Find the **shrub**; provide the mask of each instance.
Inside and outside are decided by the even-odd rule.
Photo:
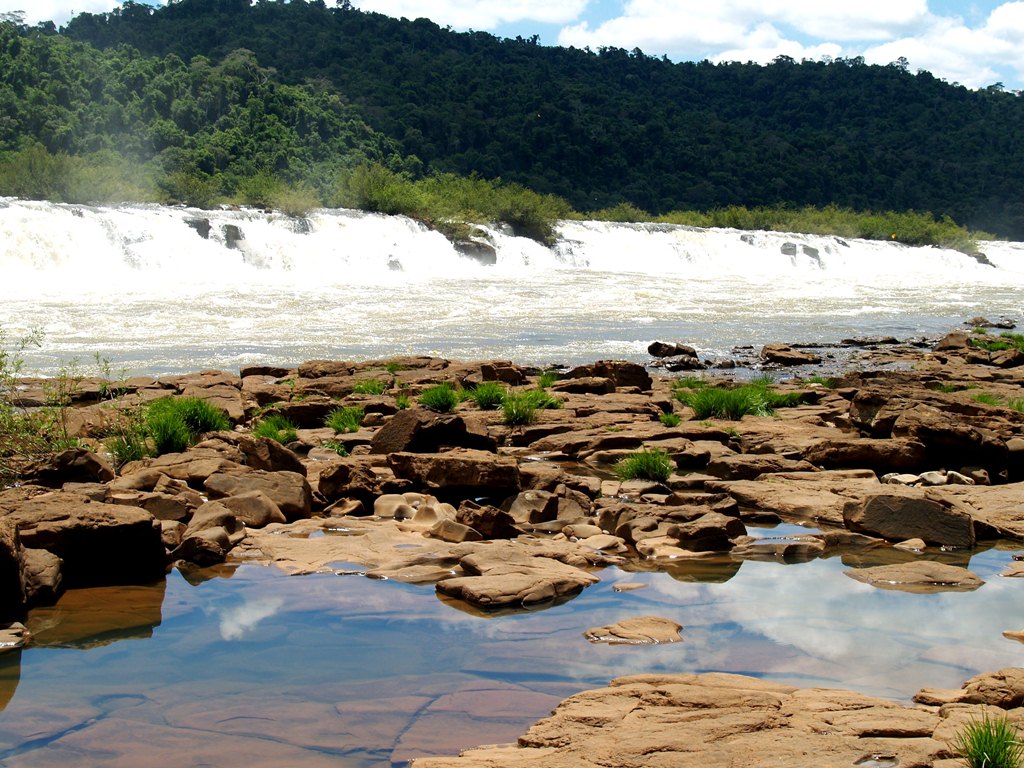
[[[152,438],[158,454],[180,452],[196,442],[201,435],[208,432],[230,429],[230,422],[223,412],[204,400],[194,397],[166,397],[155,401],[148,406],[144,415],[145,429]]]
[[[745,415],[770,415],[771,410],[764,392],[761,388],[750,385],[732,389],[720,387],[708,387],[689,393],[681,393],[676,396],[682,402],[692,408],[699,419],[720,418],[731,420],[739,420]]]
[[[388,383],[380,379],[368,379],[356,383],[352,391],[353,394],[362,394],[381,395],[388,389]]]
[[[483,382],[467,392],[469,400],[472,400],[477,407],[483,410],[494,410],[501,406],[506,395],[505,388],[497,382]]]
[[[982,719],[969,722],[955,738],[954,747],[970,768],[1019,768],[1024,752],[1016,729],[1004,716],[990,717],[986,714]]]
[[[193,440],[193,436],[184,422],[177,413],[169,409],[158,409],[147,414],[146,421],[147,430],[153,441],[157,454],[174,453],[179,453],[187,449]]]
[[[622,480],[643,479],[664,482],[668,480],[675,468],[674,463],[667,453],[659,449],[649,450],[644,449],[633,453],[620,460],[615,466],[616,475]]]
[[[253,427],[252,432],[254,436],[268,438],[282,444],[297,440],[297,433],[296,426],[281,414],[273,414],[261,420]]]
[[[538,388],[545,389],[551,386],[554,382],[558,380],[559,376],[558,372],[554,370],[546,370],[540,374],[538,381]]]
[[[677,427],[681,422],[681,418],[678,413],[670,412],[660,414],[659,420],[665,427]]]
[[[358,431],[365,413],[363,408],[359,407],[340,407],[331,411],[328,415],[325,421],[325,425],[331,428],[337,433],[349,433]]]
[[[436,412],[445,413],[453,411],[459,403],[459,395],[449,383],[443,383],[431,387],[423,391],[419,397],[419,402],[423,407]]]

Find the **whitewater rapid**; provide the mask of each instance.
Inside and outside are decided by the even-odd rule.
[[[655,339],[689,342],[706,356],[726,355],[734,346],[775,341],[828,342],[859,335],[913,336],[939,333],[975,315],[1020,319],[1024,311],[1024,243],[985,242],[982,261],[955,251],[831,237],[644,224],[565,221],[558,226],[558,241],[551,249],[496,228],[484,228],[494,254],[489,265],[463,255],[441,235],[412,220],[344,210],[320,210],[301,220],[254,210],[209,211],[153,206],[95,207],[0,199],[0,326],[12,339],[34,328],[43,331],[44,345],[27,356],[29,367],[49,374],[71,359],[89,360],[97,353],[133,373],[160,373],[261,363],[289,364],[320,357],[362,359],[401,354],[434,354],[461,359],[500,357],[540,365],[613,357],[644,361],[648,342]]]

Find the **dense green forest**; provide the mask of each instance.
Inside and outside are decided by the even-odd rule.
[[[321,203],[407,213],[444,228],[460,218],[503,220],[539,239],[549,239],[551,218],[595,212],[606,218],[711,224],[732,221],[780,227],[860,211],[922,211],[916,230],[950,228],[951,221],[1024,240],[1024,99],[995,87],[978,92],[907,71],[906,65],[868,66],[858,59],[799,63],[783,58],[769,66],[670,62],[635,51],[547,48],[532,39],[501,40],[484,33],[456,33],[424,20],[398,20],[316,0],[173,0],[160,10],[131,1],[109,14],[80,14],[61,31],[46,22],[30,29],[11,16],[0,20],[0,193],[72,201],[134,199],[206,205],[222,201],[263,204],[298,213]],[[851,236],[894,232],[889,219],[849,220],[836,230]],[[949,241],[947,234],[926,234],[906,241]],[[679,216],[678,210],[707,211],[709,215]]]
[[[62,31],[65,36],[106,48],[128,44],[149,55],[218,60],[243,47],[287,84],[328,83],[358,106],[364,119],[429,169],[515,181],[540,192],[560,195],[582,212],[628,202],[656,214],[675,209],[705,210],[732,205],[838,205],[858,209],[924,210],[1003,235],[1024,238],[1024,99],[995,87],[977,92],[946,83],[924,72],[910,73],[902,62],[871,67],[859,59],[796,62],[783,56],[770,65],[678,63],[612,47],[593,51],[538,46],[536,39],[502,40],[482,32],[456,33],[423,19],[402,20],[315,0],[173,0],[158,10],[133,2],[105,15],[80,14]]]

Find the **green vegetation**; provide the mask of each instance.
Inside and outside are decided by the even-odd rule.
[[[693,390],[678,389],[675,396],[679,401],[693,409],[698,419],[717,418],[732,420],[739,420],[745,415],[765,416],[773,413],[774,409],[782,407],[791,407],[799,404],[801,397],[800,393],[778,393],[770,387],[770,377],[764,377],[738,387],[714,386],[706,386]]]
[[[808,376],[806,380],[808,383],[820,385],[828,389],[834,389],[839,386],[840,382],[839,378],[817,375]]]
[[[681,419],[680,415],[674,412],[660,413],[659,419],[660,423],[667,427],[676,427],[681,423]]]
[[[676,467],[667,453],[659,449],[649,450],[645,449],[633,453],[621,459],[615,466],[615,471],[620,480],[643,479],[661,482],[666,482]]]
[[[396,402],[396,406],[399,410],[403,410],[408,409],[411,405],[411,401],[409,395],[404,393],[400,393],[395,397]]]
[[[506,396],[506,390],[499,382],[483,382],[468,391],[468,397],[479,408],[483,410],[494,410],[501,406]]]
[[[994,405],[999,405],[1001,402],[1001,398],[995,394],[982,392],[974,395],[972,399],[976,402],[983,404]]]
[[[382,395],[388,388],[388,383],[380,379],[368,379],[355,384],[352,391],[353,394],[361,394]]]
[[[1006,401],[1006,407],[1012,410],[1019,412],[1024,413],[1024,399],[1010,399]]]
[[[297,440],[297,433],[296,426],[289,420],[281,414],[272,414],[258,421],[252,429],[252,435],[259,437],[266,437],[279,443],[284,444]]]
[[[535,38],[502,40],[481,32],[458,33],[423,19],[401,20],[353,9],[349,3],[224,0],[177,0],[157,9],[135,2],[106,14],[80,14],[57,36],[52,27],[19,32],[53,45],[61,55],[33,69],[0,67],[48,98],[37,100],[39,139],[50,151],[82,152],[61,142],[77,138],[78,125],[50,109],[63,89],[74,98],[78,81],[92,82],[90,69],[60,66],[78,40],[123,57],[129,87],[151,64],[175,59],[186,70],[235,58],[227,76],[242,86],[225,90],[240,117],[250,117],[261,101],[265,120],[252,122],[267,136],[298,126],[295,161],[284,141],[280,153],[259,153],[259,168],[317,188],[318,138],[333,144],[332,123],[318,112],[279,102],[295,92],[333,95],[355,123],[362,115],[408,159],[392,165],[385,145],[369,143],[385,155],[366,159],[420,178],[420,171],[498,179],[564,198],[580,210],[595,210],[611,218],[639,218],[631,206],[657,215],[676,210],[725,211],[732,206],[867,210],[926,211],[1005,236],[1024,239],[1024,145],[1009,139],[1024,122],[1024,100],[997,85],[975,92],[910,69],[904,60],[881,66],[843,57],[799,62],[781,55],[770,64],[681,62],[608,46],[594,51],[540,46]],[[126,122],[148,111],[159,117],[140,135],[124,131],[126,142],[151,141],[159,152],[212,107],[202,91],[175,91],[176,77],[159,78],[124,102]],[[231,154],[239,137],[225,129],[201,159],[218,167],[224,150]],[[907,242],[918,236],[884,224],[878,235]],[[249,61],[275,71],[263,81],[249,76]],[[96,108],[80,110],[84,129],[104,105],[101,97]],[[336,162],[355,168],[350,154],[341,151]],[[296,165],[309,165],[310,175],[296,174]],[[33,74],[53,71],[52,83]],[[355,132],[353,145],[369,137]]]
[[[541,389],[545,389],[549,387],[557,381],[559,377],[558,371],[552,369],[550,370],[546,370],[541,373],[538,379],[538,387]]]
[[[449,383],[443,383],[428,388],[421,393],[418,400],[423,407],[436,412],[445,413],[453,411],[460,401],[460,396]]]
[[[1008,721],[1005,715],[991,717],[986,714],[981,719],[968,722],[955,738],[954,747],[970,768],[1019,768],[1024,757],[1024,746],[1020,740],[1016,727]]]
[[[182,452],[195,443],[205,433],[230,429],[230,422],[224,412],[204,400],[194,397],[165,397],[153,402],[145,409],[144,416],[145,431],[152,440],[157,455],[168,453]]]
[[[344,444],[340,441],[331,439],[322,442],[321,447],[332,450],[340,456],[343,457],[350,455],[348,450]]]
[[[693,375],[688,375],[676,379],[673,383],[673,390],[677,392],[682,389],[695,390],[699,390],[708,386],[707,380],[702,377]]]
[[[351,407],[340,407],[333,410],[329,413],[325,421],[325,425],[340,434],[347,433],[358,432],[365,414],[363,407],[349,406]]]
[[[536,396],[531,394],[532,390],[522,392],[509,392],[504,399],[502,404],[503,422],[510,426],[523,426],[533,423],[536,419],[536,413],[538,409]]]

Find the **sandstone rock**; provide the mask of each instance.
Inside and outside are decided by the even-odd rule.
[[[293,472],[268,472],[260,470],[237,472],[219,472],[208,477],[203,484],[212,500],[241,494],[257,490],[261,491],[274,501],[289,521],[310,516],[312,508],[312,493],[309,484],[304,476]]]
[[[553,383],[550,388],[553,391],[561,393],[602,395],[614,393],[616,389],[616,384],[612,379],[604,377],[587,377],[581,376],[579,377],[560,380]]]
[[[171,554],[172,559],[181,559],[203,566],[213,565],[224,561],[232,546],[229,532],[221,527],[213,527],[204,529],[188,535],[184,537],[181,543]]]
[[[759,357],[766,362],[778,365],[789,366],[812,364],[817,364],[821,362],[821,357],[805,350],[798,350],[784,344],[767,344],[760,350]]]
[[[709,512],[691,521],[669,526],[668,536],[675,539],[681,548],[696,552],[707,551],[726,551],[732,548],[731,539],[746,535],[746,528],[739,519],[714,512]]]
[[[846,575],[854,579],[880,588],[919,593],[925,593],[949,591],[973,591],[984,583],[977,575],[967,569],[938,562],[924,561],[916,561],[845,571]]]
[[[673,621],[659,617],[646,616],[626,619],[610,625],[588,629],[583,635],[589,642],[616,645],[652,645],[678,642],[682,639],[679,634],[682,626]]]
[[[938,546],[971,547],[975,540],[973,523],[970,515],[957,504],[926,496],[925,492],[906,489],[899,492],[881,493],[869,495],[860,502],[852,502],[844,508],[844,522],[849,530],[878,536],[893,541],[900,541],[912,538],[920,538],[930,544]]]
[[[71,448],[30,464],[20,473],[21,481],[53,488],[60,488],[66,483],[83,482],[107,482],[113,479],[115,475],[113,468],[104,456],[84,448]]]
[[[399,411],[376,432],[371,442],[371,454],[388,454],[396,452],[411,452],[426,453],[435,452],[444,447],[461,447],[494,452],[497,446],[483,423],[468,415],[436,414],[418,408]]]
[[[209,501],[197,510],[188,524],[183,534],[183,540],[197,534],[202,531],[218,528],[224,529],[229,536],[240,534],[244,535],[242,531],[242,525],[238,520],[233,510],[218,501]]]
[[[915,440],[896,440],[865,438],[845,438],[821,441],[804,451],[804,459],[816,465],[829,469],[854,468],[868,468],[880,474],[888,472],[917,472],[923,465],[926,458],[925,445]]]
[[[375,507],[375,500],[381,493],[381,478],[363,458],[350,457],[335,461],[320,471],[317,481],[317,490],[327,501],[350,497],[357,499],[370,508]]]
[[[262,491],[255,490],[221,498],[219,503],[233,514],[239,522],[250,528],[261,528],[272,523],[287,523],[287,518],[274,501]]]
[[[306,475],[306,470],[299,456],[293,451],[276,441],[266,437],[256,437],[242,433],[219,433],[215,439],[236,446],[244,458],[244,464],[253,469],[269,471],[286,471]],[[209,440],[195,447],[199,447],[214,442]]]
[[[954,331],[941,338],[934,347],[935,351],[945,351],[966,350],[970,345],[970,335],[965,331]]]
[[[0,621],[6,621],[20,615],[25,605],[26,595],[24,580],[24,555],[17,528],[13,522],[0,517]]]
[[[47,550],[63,559],[64,585],[69,588],[89,585],[148,582],[162,577],[165,569],[164,549],[160,537],[160,527],[150,514],[141,509],[87,501],[75,495],[54,492],[0,509],[0,516],[17,527],[23,546]]]
[[[526,490],[506,500],[501,507],[509,513],[516,524],[532,524],[550,521],[558,518],[559,497],[552,492],[540,490]]]
[[[27,606],[50,605],[56,602],[59,597],[63,592],[62,559],[50,552],[40,549],[24,549],[24,574],[26,593],[26,602]]]
[[[705,470],[708,475],[726,480],[735,480],[754,479],[764,474],[786,472],[801,472],[814,471],[815,467],[807,461],[788,459],[774,454],[736,454],[717,458],[709,462]]]
[[[650,390],[652,385],[652,379],[643,366],[625,361],[613,361],[605,360],[571,369],[564,378],[599,377],[611,379],[617,387],[636,387],[641,390]]]
[[[388,455],[388,463],[398,478],[407,479],[422,487],[435,491],[455,492],[470,495],[504,496],[518,491],[520,484],[518,465],[514,459],[482,451],[465,449],[456,449],[440,454],[395,453]]]
[[[563,701],[551,716],[538,722],[516,744],[466,750],[459,758],[423,758],[413,761],[413,768],[542,768],[613,766],[621,768],[710,768],[769,764],[775,768],[871,765],[872,756],[891,755],[893,764],[924,767],[950,752],[945,743],[931,736],[942,721],[939,714],[852,692],[823,689],[800,690],[743,676],[716,673],[700,675],[641,675],[616,679],[608,688],[583,692]]]
[[[457,511],[456,521],[478,532],[485,539],[511,539],[520,535],[524,532],[515,526],[515,521],[510,514],[492,506],[486,505],[480,505],[468,500],[462,502]]]
[[[460,543],[470,541],[479,541],[484,538],[479,532],[469,526],[452,519],[443,518],[438,520],[426,531],[426,535],[452,543]]]

